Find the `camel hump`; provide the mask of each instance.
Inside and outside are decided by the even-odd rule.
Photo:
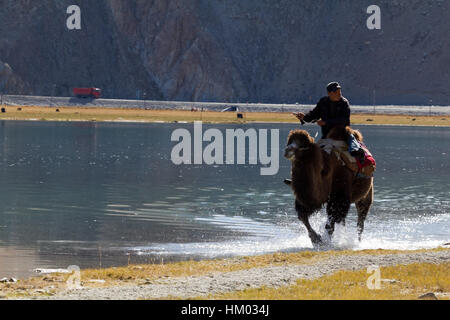
[[[350,131],[350,133],[354,135],[354,136],[359,142],[363,142],[363,137],[362,133],[358,130],[355,130],[349,127],[347,127]]]
[[[350,135],[353,135],[358,141],[363,142],[363,137],[362,133],[358,130],[353,129],[349,126],[334,126],[330,131],[326,138],[339,141],[343,141],[347,142],[349,139]]]
[[[363,142],[363,135],[359,130],[355,130],[348,126],[336,126],[331,130],[326,139],[323,139],[318,143],[322,150],[330,154],[333,152],[341,165],[348,167],[352,171],[359,176],[372,177],[374,172],[376,169],[376,162],[369,150]],[[353,135],[358,141],[365,155],[364,161],[358,160],[348,152],[348,144],[350,135]]]

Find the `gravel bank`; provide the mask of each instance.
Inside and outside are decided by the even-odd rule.
[[[204,276],[185,277],[156,280],[141,285],[125,286],[105,288],[89,288],[62,292],[44,299],[63,300],[117,300],[160,299],[170,296],[185,299],[201,296],[264,286],[277,287],[289,285],[301,278],[312,279],[333,273],[340,270],[360,270],[372,265],[384,266],[403,265],[414,263],[433,263],[438,264],[450,261],[450,250],[434,252],[423,252],[407,254],[365,255],[357,255],[335,256],[310,265],[291,265],[259,268],[248,270],[224,273],[217,273]]]
[[[238,107],[241,112],[307,112],[316,106],[301,104],[297,105],[287,104],[247,104],[192,102],[164,101],[127,100],[105,99],[81,99],[73,97],[51,97],[3,95],[3,104],[9,106],[40,106],[63,107],[91,107],[137,109],[166,110],[190,110],[194,108],[207,111],[221,111],[227,107],[234,106]],[[450,115],[450,106],[411,106],[384,106],[375,106],[375,113],[380,114],[426,115]],[[352,113],[359,114],[374,113],[374,106],[362,106],[352,105]]]

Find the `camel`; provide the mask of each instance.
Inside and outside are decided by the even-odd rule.
[[[309,222],[309,217],[326,205],[328,220],[326,227],[330,240],[334,231],[336,223],[344,223],[352,202],[356,204],[358,216],[358,238],[360,242],[364,227],[364,223],[368,212],[373,202],[373,177],[365,178],[358,177],[348,168],[341,163],[334,153],[329,154],[322,149],[305,130],[295,130],[290,132],[284,156],[292,162],[292,180],[291,184],[295,197],[295,207],[299,218],[306,227],[313,245],[319,245],[323,244],[321,237],[314,231]],[[335,127],[326,138],[348,142],[348,134],[353,133],[359,142],[364,140],[361,133],[348,127]]]

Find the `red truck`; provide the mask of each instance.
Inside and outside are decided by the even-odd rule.
[[[101,96],[101,89],[97,88],[74,88],[73,91],[74,95],[79,98],[90,98],[99,99]]]

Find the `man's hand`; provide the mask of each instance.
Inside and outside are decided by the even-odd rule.
[[[322,120],[319,120],[317,123],[318,125],[322,127],[325,126],[326,126],[326,122]]]
[[[293,115],[297,117],[298,120],[303,121],[303,120],[305,116],[305,114],[300,112],[301,113],[293,113]]]

